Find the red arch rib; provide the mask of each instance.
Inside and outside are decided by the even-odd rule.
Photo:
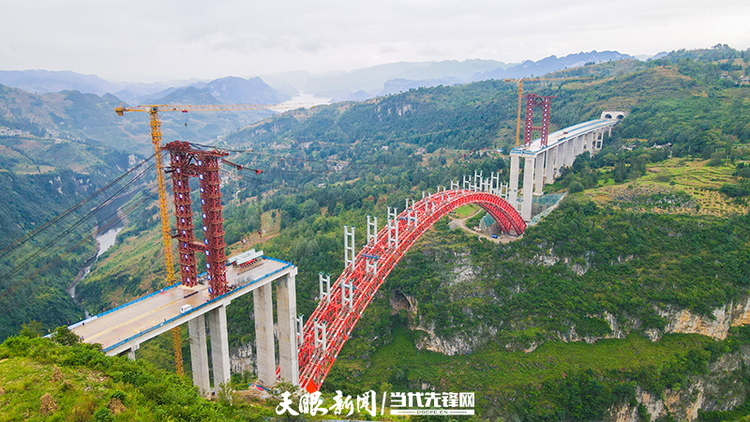
[[[524,232],[526,224],[516,210],[506,201],[496,195],[485,192],[458,189],[438,193],[426,197],[398,215],[398,246],[388,247],[387,226],[380,230],[375,241],[367,244],[356,256],[353,268],[346,268],[331,288],[329,300],[323,299],[304,326],[303,341],[299,349],[300,385],[313,392],[318,390],[355,325],[385,279],[395,266],[420,237],[438,220],[457,208],[467,204],[477,204],[488,212],[495,220],[504,232],[515,232],[518,236]],[[341,283],[354,283],[354,298],[352,306],[342,307]],[[315,321],[326,324],[326,348],[315,346]],[[377,270],[374,274],[367,272],[365,267],[368,257],[377,256]],[[417,210],[417,224],[413,224],[409,219],[412,210]]]

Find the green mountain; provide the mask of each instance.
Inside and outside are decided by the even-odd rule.
[[[84,265],[97,251],[93,236],[97,225],[105,227],[116,219],[118,207],[131,191],[119,183],[97,195],[98,191],[135,164],[129,155],[102,146],[73,141],[39,138],[26,135],[0,136],[0,194],[4,199],[0,205],[0,311],[0,337],[6,337],[19,331],[23,323],[35,320],[50,328],[80,319],[84,314],[82,307],[71,299],[66,290],[79,273]],[[111,205],[96,209],[107,197],[113,197]],[[83,206],[76,206],[80,201],[93,196],[92,201]]]

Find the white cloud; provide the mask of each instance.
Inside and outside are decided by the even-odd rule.
[[[472,0],[456,1],[438,0],[357,2],[337,0],[302,1],[282,0],[271,2],[226,1],[208,2],[198,0],[107,2],[88,0],[67,0],[63,2],[0,0],[3,22],[0,28],[0,70],[39,68],[94,73],[109,79],[145,81],[196,77],[213,78],[228,75],[244,76],[296,69],[320,72],[335,69],[350,69],[397,61],[411,61],[480,58],[512,62],[593,50],[616,50],[631,54],[650,54],[671,49],[707,47],[721,42],[743,49],[750,47],[750,2],[743,0],[654,0],[606,1],[582,0],[562,2],[558,0],[513,1]]]

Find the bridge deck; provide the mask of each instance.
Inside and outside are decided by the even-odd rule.
[[[68,327],[77,335],[82,337],[85,343],[100,343],[105,351],[121,351],[123,340],[136,344],[155,336],[154,329],[161,326],[171,325],[160,332],[185,322],[213,308],[204,306],[209,303],[226,301],[243,295],[285,274],[284,270],[293,266],[289,263],[272,259],[264,259],[261,264],[238,275],[237,267],[227,267],[227,280],[231,288],[237,287],[223,296],[210,300],[207,286],[200,284],[194,287],[184,286],[178,283]],[[191,305],[192,309],[182,314],[179,309],[184,305]]]
[[[542,149],[541,138],[537,138],[531,142],[530,146],[527,147],[523,145],[512,149],[512,154],[536,155],[549,148],[573,138],[598,129],[612,126],[620,120],[606,119],[598,119],[581,123],[550,133],[548,137],[548,145]]]

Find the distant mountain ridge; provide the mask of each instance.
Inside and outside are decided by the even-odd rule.
[[[221,103],[225,104],[238,103],[265,104],[283,102],[302,91],[321,97],[332,98],[336,101],[351,99],[359,100],[393,92],[395,86],[431,86],[450,81],[456,83],[468,81],[473,75],[498,69],[505,69],[513,65],[493,60],[471,59],[462,61],[452,60],[421,62],[398,62],[358,69],[349,72],[337,71],[320,74],[298,71],[245,79],[231,76],[207,82],[194,79],[185,81],[142,83],[124,83],[107,81],[95,75],[86,75],[68,71],[27,70],[21,71],[0,71],[0,84],[39,94],[58,92],[68,90],[101,95],[110,92],[128,104],[169,103],[183,103],[200,104]]]
[[[633,56],[613,51],[606,51],[598,52],[596,50],[589,52],[583,52],[572,54],[559,58],[554,55],[545,58],[536,62],[528,60],[518,65],[505,69],[498,68],[488,72],[476,73],[471,79],[471,81],[477,81],[490,79],[521,78],[535,76],[540,76],[552,72],[563,69],[582,66],[589,63],[596,64],[609,61],[620,60],[638,60]]]
[[[562,57],[553,55],[537,61],[527,60],[519,64],[509,64],[492,60],[482,60],[478,59],[461,61],[449,60],[434,62],[401,62],[381,65],[345,72],[331,72],[321,75],[280,74],[268,76],[273,86],[294,86],[303,91],[322,97],[332,98],[334,102],[351,100],[357,101],[381,95],[393,94],[413,88],[449,85],[492,79],[519,78],[543,75],[552,72],[570,68],[583,66],[590,63],[599,63],[617,60],[635,60],[634,56],[613,51],[593,51],[570,54]]]
[[[169,82],[137,83],[111,82],[94,75],[85,75],[69,71],[26,70],[22,71],[0,71],[0,83],[32,93],[46,93],[70,90],[101,95],[109,93],[130,104],[166,103],[201,104],[229,104],[233,103],[262,104],[279,103],[287,100],[301,92],[338,101],[349,100],[357,101],[377,96],[396,93],[413,88],[447,85],[492,79],[518,78],[543,75],[552,72],[595,63],[618,60],[633,60],[634,56],[613,51],[593,51],[571,54],[560,57],[553,55],[537,61],[527,60],[519,64],[510,64],[497,61],[480,59],[390,63],[349,71],[335,71],[319,74],[302,71],[287,72],[244,79],[232,76],[221,78],[208,82],[195,79]]]
[[[150,153],[149,127],[147,118],[140,113],[127,113],[120,117],[113,110],[124,101],[112,94],[99,95],[70,90],[65,90],[57,93],[35,94],[15,88],[0,85],[0,126],[28,133],[35,136],[65,139],[87,143],[96,142],[118,150],[146,154]],[[161,117],[163,138],[205,142],[226,135],[239,128],[273,114],[267,110],[238,112],[174,113],[163,113]],[[215,97],[202,89],[191,87],[188,92],[203,96],[206,102],[217,102]],[[262,96],[255,99],[263,100]]]
[[[212,81],[201,88],[194,86],[171,90],[167,95],[159,98],[155,96],[146,99],[146,103],[189,104],[268,104],[281,103],[292,98],[272,88],[264,82],[261,78],[257,77],[246,79],[230,76]]]
[[[20,89],[27,92],[34,93],[40,93],[59,92],[65,90],[76,90],[82,92],[100,95],[110,92],[114,92],[118,89],[114,84],[101,78],[96,75],[89,75],[68,71],[28,70],[10,70],[8,71],[0,71],[0,84]]]
[[[352,99],[352,95],[360,100],[362,96],[359,91],[366,92],[368,98],[390,92],[384,90],[388,81],[395,80],[401,80],[414,81],[453,78],[457,81],[466,81],[476,74],[496,69],[504,69],[513,65],[493,60],[470,59],[462,61],[454,60],[448,60],[437,62],[400,62],[380,65],[344,72],[331,72],[320,75],[310,75],[304,82],[303,91],[322,97],[329,97],[336,101]],[[301,84],[296,74],[297,84]]]
[[[188,85],[199,83],[199,79],[155,82],[151,83],[115,82],[106,80],[96,75],[83,74],[70,71],[29,70],[9,70],[0,72],[0,84],[22,90],[26,92],[38,94],[55,93],[63,91],[78,91],[82,93],[101,95],[111,93],[129,103],[137,103],[138,99],[173,87],[177,88]]]

